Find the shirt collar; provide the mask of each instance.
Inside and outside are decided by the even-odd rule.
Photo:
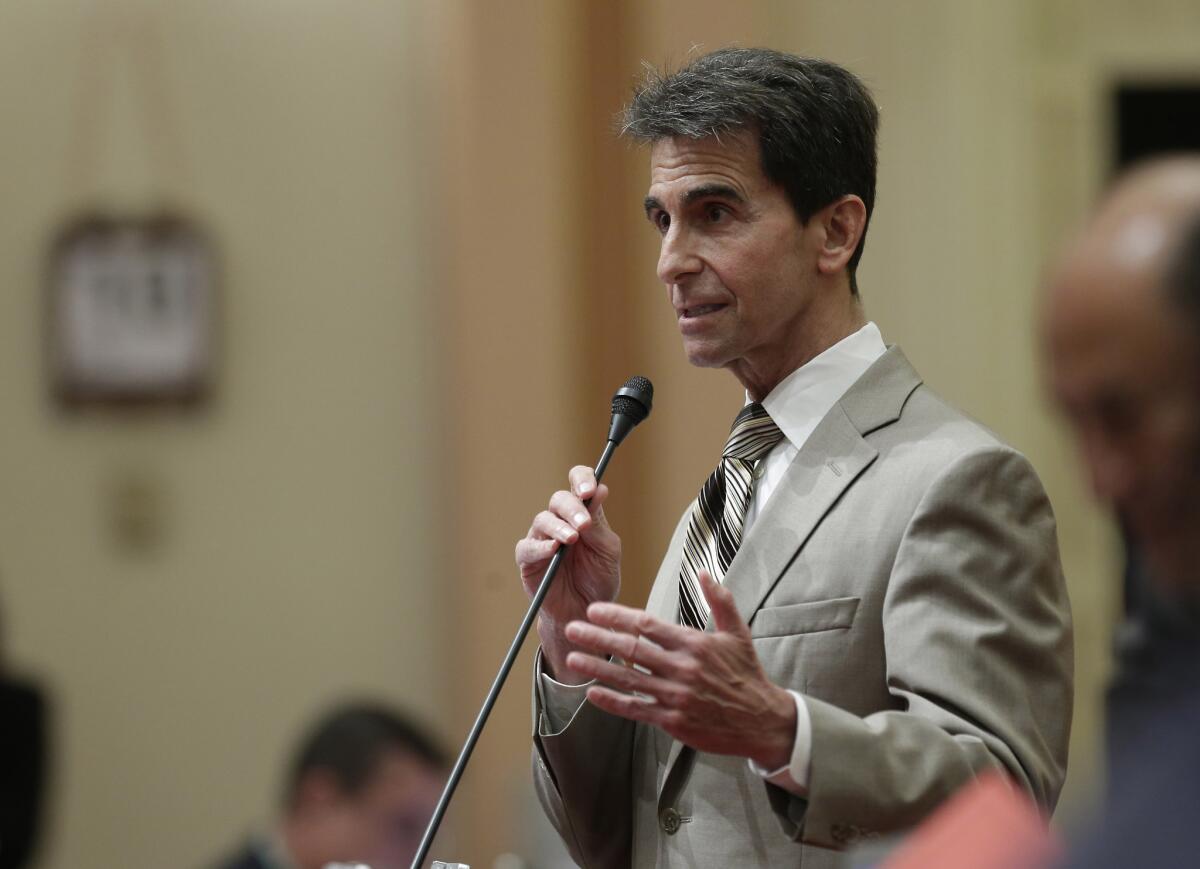
[[[818,424],[850,387],[886,350],[880,331],[873,322],[869,322],[858,330],[825,350],[786,377],[762,401],[764,407],[792,445],[799,449]]]

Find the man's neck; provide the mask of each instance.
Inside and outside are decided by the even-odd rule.
[[[308,833],[304,825],[286,817],[277,828],[277,832],[271,843],[277,853],[273,855],[281,865],[290,869],[322,869],[330,861],[321,859],[321,849]]]
[[[769,364],[757,367],[741,359],[730,368],[753,401],[761,402],[781,382],[793,372],[866,325],[867,321],[865,310],[858,295],[850,295],[847,289],[845,304],[837,306],[823,316],[816,311],[805,321],[804,335],[796,339],[793,352],[784,358],[771,360]]]
[[[1179,535],[1175,545],[1166,547],[1157,552],[1147,551],[1146,556],[1151,575],[1169,590],[1169,594],[1180,604],[1200,613],[1200,527],[1194,535]]]

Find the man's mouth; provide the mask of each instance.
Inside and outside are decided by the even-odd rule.
[[[685,308],[682,313],[681,318],[686,319],[690,319],[700,317],[712,313],[725,307],[725,304],[706,304],[704,305],[698,305]]]

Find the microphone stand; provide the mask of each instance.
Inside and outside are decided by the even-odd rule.
[[[457,759],[427,828],[418,851],[411,865],[411,869],[420,869],[428,853],[457,786],[489,716],[546,596],[569,544],[564,543],[556,551],[534,596]],[[617,446],[617,442],[609,439],[595,469],[595,476],[598,484]]]

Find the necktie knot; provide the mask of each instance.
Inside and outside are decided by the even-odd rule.
[[[772,450],[784,435],[760,403],[755,402],[747,405],[741,410],[735,419],[723,452],[723,458],[736,458],[748,462],[755,462]]]

